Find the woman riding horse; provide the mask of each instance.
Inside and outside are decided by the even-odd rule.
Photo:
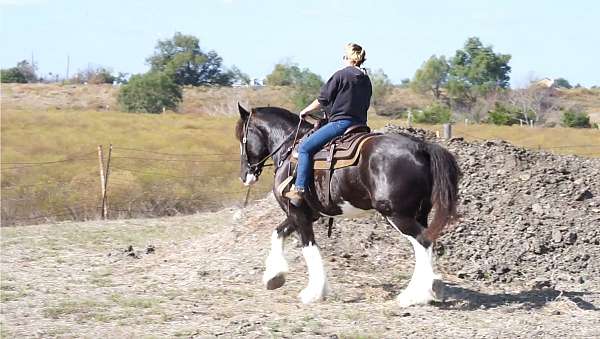
[[[292,204],[299,206],[302,201],[308,182],[312,177],[312,159],[315,153],[320,150],[323,146],[336,137],[342,135],[351,126],[360,124],[365,126],[367,122],[367,111],[369,107],[372,93],[372,85],[365,69],[359,67],[365,62],[365,50],[357,44],[351,42],[345,46],[345,54],[343,58],[345,67],[335,72],[321,89],[320,96],[299,113],[302,119],[310,112],[325,106],[328,115],[328,123],[302,141],[298,150],[298,160],[296,180],[290,191],[285,194]]]

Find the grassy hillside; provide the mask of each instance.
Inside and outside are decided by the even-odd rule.
[[[245,192],[239,181],[239,147],[233,136],[238,100],[248,106],[276,106],[291,107],[288,88],[186,88],[180,112],[188,114],[130,114],[114,111],[117,89],[109,85],[82,85],[2,84],[2,179],[2,224],[42,222],[48,220],[97,218],[100,198],[97,146],[104,145],[106,155],[108,144],[114,145],[109,184],[109,203],[111,217],[128,216],[168,215],[204,210],[243,201]],[[600,156],[600,133],[596,130],[554,129],[455,124],[454,135],[469,140],[504,139],[523,147],[544,149],[563,154],[577,154],[585,156]],[[600,106],[600,91],[578,89],[561,92],[561,100],[576,100],[592,111]],[[395,89],[387,103],[396,107],[419,107],[427,104],[429,100],[404,89]],[[269,189],[270,175],[267,170],[259,187],[253,190],[253,196],[260,196]],[[371,115],[370,124],[376,128],[391,123],[405,123]],[[441,131],[441,125],[420,127]]]
[[[100,194],[97,146],[104,145],[106,155],[108,144],[114,144],[109,182],[109,203],[111,216],[170,215],[214,208],[243,201],[245,193],[239,179],[239,146],[233,135],[235,115],[204,117],[168,113],[163,115],[131,114],[109,111],[39,110],[6,109],[2,113],[2,224],[42,222],[48,220],[97,218]],[[597,130],[551,129],[458,124],[454,126],[454,135],[471,140],[504,139],[525,147],[546,149],[559,153],[570,153],[588,156],[600,156],[600,134]],[[253,197],[263,195],[269,188],[271,173],[266,170],[258,187],[253,189]],[[388,123],[405,123],[372,116],[369,123],[377,129]],[[440,131],[442,126],[420,126]]]

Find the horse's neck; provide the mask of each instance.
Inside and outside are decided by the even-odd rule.
[[[287,121],[274,121],[268,122],[264,121],[263,127],[268,139],[267,142],[267,147],[270,153],[275,151],[278,147],[280,148],[274,155],[273,161],[279,161],[278,156],[284,152],[294,141],[294,136],[296,135],[298,124],[292,125]],[[307,133],[309,129],[305,126],[301,126],[296,138],[300,139],[305,133]]]

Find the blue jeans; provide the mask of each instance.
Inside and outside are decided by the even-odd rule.
[[[299,189],[305,189],[307,181],[312,177],[313,156],[317,152],[328,142],[334,138],[343,134],[347,128],[356,123],[352,120],[348,119],[344,119],[328,123],[320,128],[307,138],[302,141],[298,149],[298,159],[297,176],[295,182],[295,186]]]

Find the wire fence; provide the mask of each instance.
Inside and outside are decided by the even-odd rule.
[[[242,202],[247,192],[237,175],[240,161],[238,153],[190,153],[162,152],[134,147],[111,145],[107,158],[101,147],[96,151],[73,153],[58,159],[37,162],[27,161],[2,162],[2,226],[72,220],[170,215],[215,209]],[[254,192],[254,196],[260,196],[267,191],[264,185]],[[67,166],[73,166],[74,170],[67,170]]]
[[[103,155],[102,149],[69,154],[61,158],[38,162],[28,161],[0,162],[2,175],[1,218],[2,226],[73,220],[85,220],[103,218],[159,216],[189,213],[220,208],[243,201],[246,191],[238,177],[239,153],[189,153],[165,152],[112,144],[107,158]],[[554,146],[537,147],[552,151],[577,150],[578,155],[600,155],[600,144],[565,144]],[[456,136],[481,141],[489,140],[461,131],[455,131]],[[254,198],[263,195],[270,189],[267,182],[254,192]],[[516,145],[529,137],[510,141]]]

